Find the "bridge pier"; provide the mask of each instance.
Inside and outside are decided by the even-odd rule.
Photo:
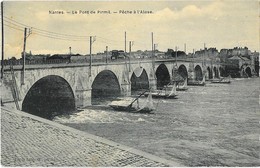
[[[194,67],[194,63],[190,63],[189,65],[188,72],[188,82],[190,80],[191,81],[195,80],[195,74]]]
[[[206,79],[207,74],[207,70],[206,66],[203,66],[202,71],[202,76]]]
[[[121,95],[124,96],[131,96],[131,83],[129,82],[124,82],[126,83],[122,83],[121,86]]]
[[[76,90],[75,93],[76,95],[75,100],[75,104],[77,108],[81,108],[91,105],[91,95],[92,89],[87,89],[85,90]]]
[[[188,80],[192,80],[191,81],[195,80],[195,74],[194,70],[189,70],[188,75]]]
[[[149,89],[154,90],[158,89],[157,88],[157,79],[153,77],[154,78],[150,78],[149,81]]]

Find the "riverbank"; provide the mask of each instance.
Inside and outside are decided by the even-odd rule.
[[[113,142],[103,138],[62,125],[27,113],[4,107],[1,107],[1,162],[2,166],[9,166],[13,167],[18,166],[34,167],[38,166],[45,167],[66,167],[70,166],[79,167],[121,167],[125,166],[136,167],[155,167],[180,166],[180,164],[140,151],[130,147]]]

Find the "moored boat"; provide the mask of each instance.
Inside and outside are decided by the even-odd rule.
[[[211,83],[225,84],[230,84],[231,82],[232,81],[227,81],[220,80],[216,81],[211,81]]]
[[[223,77],[221,78],[216,80],[216,79],[211,81],[211,83],[224,84],[230,84],[231,83],[230,79],[231,77],[230,76],[225,78]]]
[[[188,90],[187,83],[187,77],[184,81],[184,84],[180,86],[178,82],[176,89],[178,91],[184,91]]]
[[[194,86],[205,86],[206,82],[205,84],[205,76],[203,76],[203,80],[201,81],[195,80],[191,81],[191,79],[187,84],[187,85]]]
[[[197,81],[192,81],[188,83],[188,85],[193,86],[205,86],[205,82]]]
[[[169,85],[165,86],[162,90],[155,90],[151,91],[150,95],[151,94],[153,98],[165,98],[172,99],[177,97],[176,90],[176,83],[173,84],[175,85]],[[147,96],[150,94],[146,93],[143,95]]]
[[[152,96],[150,93],[147,98],[147,99],[144,100],[139,98],[145,93],[143,93],[136,98],[130,97],[118,98],[110,103],[109,106],[113,108],[115,110],[119,111],[123,111],[137,113],[149,113],[153,111],[154,109],[153,103]]]

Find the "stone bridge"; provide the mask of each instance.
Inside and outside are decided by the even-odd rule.
[[[130,95],[137,91],[145,89],[154,89],[163,87],[176,78],[178,73],[183,79],[194,80],[201,80],[204,78],[209,79],[221,76],[223,69],[219,64],[197,62],[193,62],[182,60],[157,60],[153,62],[150,60],[145,60],[135,61],[125,60],[122,62],[100,63],[93,63],[91,67],[85,63],[73,63],[37,65],[26,65],[23,83],[22,67],[20,65],[14,66],[14,74],[13,76],[9,67],[5,67],[4,76],[1,88],[4,95],[2,95],[2,103],[7,104],[14,104],[13,92],[10,86],[14,86],[12,77],[15,76],[15,86],[17,91],[18,103],[21,110],[47,118],[49,114],[45,114],[50,111],[59,113],[62,111],[72,111],[76,108],[85,107],[92,104],[96,104],[103,101],[109,101],[111,97]]]
[[[240,71],[240,76],[243,77],[251,77],[255,75],[256,75],[255,65],[251,64],[243,64],[242,66],[241,64]]]

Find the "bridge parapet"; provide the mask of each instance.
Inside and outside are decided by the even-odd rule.
[[[88,58],[86,59],[73,60],[63,59],[57,59],[39,60],[27,60],[25,61],[25,65],[37,65],[56,64],[60,64],[79,63],[85,64],[89,63],[90,59]],[[153,58],[151,57],[140,58],[122,59],[108,59],[106,63],[106,59],[102,58],[95,58],[95,57],[91,59],[93,63],[105,63],[103,64],[116,63],[128,62],[138,61],[147,61],[152,62]],[[173,58],[163,58],[157,57],[159,58],[155,58],[155,62],[176,62],[174,61],[183,62],[196,62],[198,63],[203,61],[203,59],[199,58],[193,59],[195,58],[179,57],[177,59]],[[8,66],[6,65],[11,65],[15,66],[19,65],[23,65],[23,60],[19,59],[20,60],[1,60],[1,65]],[[211,61],[207,61],[205,62],[209,62]],[[2,63],[3,61],[3,65]]]

